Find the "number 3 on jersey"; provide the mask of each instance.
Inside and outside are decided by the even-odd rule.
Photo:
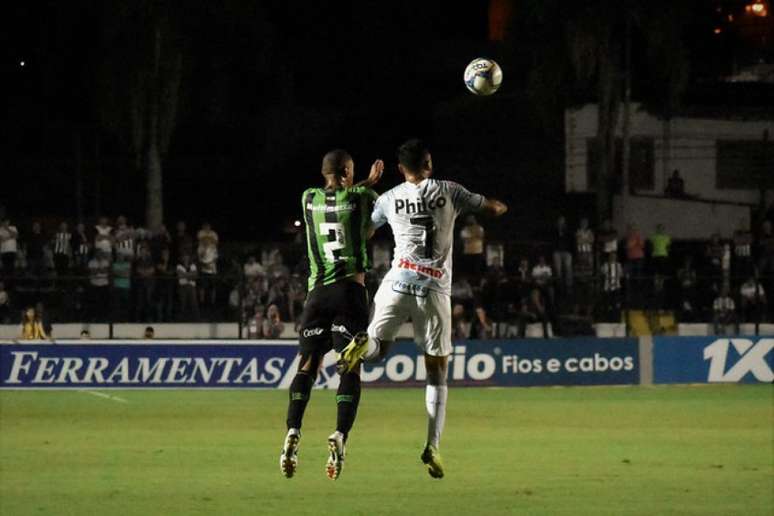
[[[346,247],[346,241],[344,227],[342,223],[326,223],[319,223],[320,235],[326,235],[329,241],[323,244],[323,248],[327,259],[332,262],[340,261],[340,253],[336,252]]]
[[[424,258],[429,259],[433,258],[433,244],[435,228],[434,220],[432,216],[421,216],[417,217],[414,217],[409,220],[412,225],[417,225],[423,227],[424,231]]]

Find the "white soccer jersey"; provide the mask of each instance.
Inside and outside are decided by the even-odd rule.
[[[385,281],[392,281],[400,289],[405,289],[407,294],[428,289],[450,295],[452,278],[452,255],[455,219],[462,212],[479,210],[484,202],[485,197],[470,192],[455,182],[429,178],[417,184],[406,182],[382,194],[376,202],[372,214],[372,221],[377,228],[388,222],[394,234],[395,246],[391,269],[385,277]]]

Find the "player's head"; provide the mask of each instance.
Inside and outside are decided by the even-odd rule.
[[[330,150],[323,158],[322,165],[322,174],[325,179],[327,184],[334,184],[347,187],[352,185],[354,174],[354,163],[350,154],[346,151],[342,149]]]
[[[398,154],[399,170],[404,176],[423,177],[430,177],[432,174],[432,163],[430,151],[426,145],[420,139],[411,139],[402,144],[398,149]]]

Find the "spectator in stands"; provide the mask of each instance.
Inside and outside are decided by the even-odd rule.
[[[473,289],[468,279],[465,275],[459,275],[453,279],[451,296],[454,303],[460,303],[468,310],[472,309],[474,297]]]
[[[738,320],[736,314],[736,307],[733,299],[729,296],[729,292],[728,288],[724,286],[721,290],[719,296],[714,300],[713,307],[713,313],[714,333],[717,335],[726,334],[727,326],[733,324],[735,334],[739,334]],[[721,332],[721,326],[723,331]]]
[[[589,312],[591,308],[592,281],[594,269],[594,258],[593,254],[595,237],[593,232],[589,227],[589,223],[587,218],[581,218],[579,228],[576,232],[575,288],[575,302],[577,308],[585,307]]]
[[[18,249],[18,240],[19,234],[16,226],[12,225],[8,218],[3,218],[0,222],[0,258],[2,262],[3,275],[7,278],[14,276]]]
[[[272,281],[268,292],[267,305],[276,305],[279,311],[282,320],[291,320],[290,315],[289,279],[285,276],[277,276]]]
[[[653,261],[654,283],[655,290],[659,292],[663,291],[663,286],[664,278],[670,274],[670,266],[669,259],[671,244],[671,237],[665,232],[665,228],[663,224],[658,224],[655,232],[650,238],[652,250],[651,256]]]
[[[97,250],[88,264],[90,278],[89,283],[91,307],[90,311],[93,315],[95,321],[104,321],[110,303],[109,286],[110,262],[108,258],[109,254],[103,251]]]
[[[48,314],[42,301],[38,301],[35,305],[35,310],[37,319],[41,322],[44,331],[49,338],[53,338],[53,326],[52,321]]]
[[[78,273],[82,273],[86,271],[88,267],[89,257],[92,251],[92,244],[91,239],[87,236],[85,224],[81,223],[78,223],[72,236],[71,242],[71,246],[73,253],[74,262],[73,266]]]
[[[176,230],[174,235],[172,238],[172,247],[171,258],[174,263],[179,263],[183,255],[187,254],[192,257],[194,249],[192,237],[187,233],[187,224],[183,221],[179,221],[176,225]]]
[[[587,278],[593,273],[593,247],[595,239],[594,233],[589,227],[589,223],[587,218],[581,218],[579,228],[576,232],[576,275],[581,275]]]
[[[495,337],[495,329],[494,322],[489,317],[486,310],[483,306],[477,306],[475,309],[475,316],[471,325],[470,334],[471,338],[481,340],[491,339]]]
[[[8,292],[5,288],[4,282],[0,281],[0,324],[9,324],[11,316],[11,301],[10,296]]]
[[[34,307],[27,307],[22,315],[22,319],[20,336],[20,340],[41,340],[49,338],[44,329],[41,321],[36,312]]]
[[[284,325],[281,320],[279,308],[275,304],[271,304],[267,309],[265,320],[263,322],[263,332],[264,338],[275,339],[280,337],[284,330]]]
[[[460,232],[460,236],[463,244],[462,261],[462,271],[469,275],[479,275],[486,269],[486,262],[484,253],[485,249],[485,233],[484,229],[477,221],[474,215],[468,215],[465,220],[465,224]]]
[[[200,307],[214,307],[216,300],[216,284],[218,252],[218,247],[219,243],[218,234],[213,230],[208,222],[205,222],[197,234],[197,240],[198,242],[197,251],[199,270],[199,301]]]
[[[247,321],[248,338],[253,339],[260,339],[264,338],[263,330],[264,316],[264,307],[261,305],[256,305],[252,317],[249,317]]]
[[[35,276],[43,276],[46,272],[45,248],[47,243],[46,238],[43,232],[41,223],[38,221],[33,221],[30,234],[26,239],[26,254],[27,268],[30,273]]]
[[[116,220],[116,227],[113,233],[113,240],[115,248],[115,254],[122,257],[124,263],[131,263],[135,257],[135,250],[136,240],[138,235],[134,227],[129,226],[125,216],[119,216]]]
[[[598,244],[598,248],[600,259],[600,261],[605,262],[609,253],[618,253],[618,235],[610,219],[606,219],[597,233],[596,239]]]
[[[264,262],[264,266],[267,272],[267,276],[271,279],[281,276],[287,277],[291,274],[289,268],[285,265],[283,256],[279,249],[274,248],[268,252],[267,260]]]
[[[72,256],[72,249],[71,244],[72,238],[72,234],[69,230],[67,222],[62,221],[60,224],[52,242],[54,265],[58,277],[63,277],[67,275],[69,271],[70,263]]]
[[[742,218],[737,229],[733,235],[733,261],[732,265],[733,271],[733,275],[737,280],[750,276],[753,272],[753,234],[748,230],[749,226],[746,218]]]
[[[519,337],[526,337],[526,325],[533,322],[540,321],[542,326],[543,334],[544,338],[549,338],[549,334],[548,327],[549,317],[545,301],[540,290],[534,287],[531,291],[528,297],[522,299],[519,321]]]
[[[303,307],[305,303],[307,286],[304,280],[301,276],[294,274],[290,279],[288,292],[290,313],[290,320],[297,322],[303,310]]]
[[[154,315],[155,285],[156,266],[151,255],[149,243],[144,243],[139,246],[137,259],[135,261],[135,311],[136,321],[145,322],[153,320]]]
[[[454,303],[452,310],[452,341],[461,340],[467,340],[470,335],[470,324],[467,320],[465,307],[460,303]]]
[[[557,223],[552,236],[553,244],[553,258],[554,270],[559,288],[563,288],[565,293],[569,292],[572,288],[573,280],[573,257],[572,253],[575,246],[575,240],[567,227],[565,216],[561,216],[557,219]]]
[[[90,340],[91,336],[89,331],[84,329],[80,333],[80,339],[83,340]]]
[[[95,227],[95,232],[94,247],[96,251],[112,256],[113,246],[113,228],[110,226],[107,218],[103,216],[98,219],[98,223]]]
[[[623,270],[622,266],[618,260],[615,252],[611,252],[607,254],[607,261],[602,264],[600,272],[602,277],[603,297],[604,308],[603,312],[609,321],[620,321],[621,317],[622,287]]]
[[[178,307],[179,311],[178,314],[180,321],[198,321],[199,317],[199,309],[196,288],[198,276],[198,271],[189,254],[183,254],[176,268],[177,277]]]
[[[150,234],[149,245],[150,253],[153,260],[157,261],[161,255],[162,251],[165,249],[169,249],[171,245],[171,236],[164,224],[161,224],[154,228],[153,228]]]
[[[518,283],[525,284],[531,284],[532,279],[531,276],[531,269],[529,265],[529,261],[527,257],[522,257],[519,262],[519,265],[516,272],[516,279]]]
[[[679,320],[683,322],[689,322],[694,321],[697,317],[697,307],[696,303],[697,295],[697,276],[696,271],[693,266],[693,257],[690,255],[685,255],[682,269],[679,269],[677,274],[680,296],[678,312],[679,312]]]
[[[634,279],[634,284],[639,285],[638,281],[643,275],[644,270],[645,244],[644,240],[638,228],[635,224],[630,224],[627,231],[626,244],[627,274]]]
[[[756,276],[751,276],[741,285],[740,290],[741,316],[745,322],[762,322],[766,320],[767,306],[766,292]]]
[[[251,281],[255,279],[259,275],[263,276],[265,272],[263,265],[258,262],[257,261],[254,255],[249,255],[247,260],[243,267],[243,273],[247,282]]]
[[[143,335],[143,339],[148,340],[153,340],[155,337],[155,329],[151,326],[147,326],[144,331]]]
[[[550,305],[553,305],[554,299],[553,276],[551,268],[547,263],[544,255],[539,255],[537,264],[532,268],[531,275],[532,282],[534,286],[542,291],[543,298],[547,300]]]
[[[129,316],[130,312],[132,264],[129,260],[129,255],[125,253],[118,253],[111,267],[113,283],[112,301],[113,303],[113,315],[112,320],[115,322],[126,322],[130,320]]]
[[[155,284],[154,289],[154,296],[155,316],[157,321],[169,321],[173,320],[173,315],[175,292],[175,288],[177,281],[176,274],[176,270],[171,260],[171,248],[161,248],[160,254],[156,259],[154,264],[155,268],[154,275]]]
[[[667,185],[665,189],[665,195],[668,197],[681,198],[685,197],[685,187],[683,178],[681,177],[678,169],[675,169],[672,175],[668,181]]]
[[[716,232],[711,235],[710,240],[707,244],[705,254],[708,269],[707,271],[707,275],[712,278],[712,281],[719,281],[723,276],[723,267],[724,245],[721,239],[720,234]]]

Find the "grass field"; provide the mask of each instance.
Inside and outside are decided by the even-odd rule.
[[[278,471],[278,455],[284,433],[285,391],[98,391],[125,402],[86,392],[0,391],[0,515],[37,515],[316,514],[415,514],[419,515],[524,514],[620,515],[624,514],[771,515],[774,511],[774,391],[771,385],[686,387],[452,389],[443,447],[447,476],[441,481],[431,479],[418,459],[426,430],[422,390],[364,390],[359,417],[349,443],[347,465],[336,483],[324,477],[325,440],[335,422],[332,392],[316,391],[306,415],[297,477],[285,480]]]

